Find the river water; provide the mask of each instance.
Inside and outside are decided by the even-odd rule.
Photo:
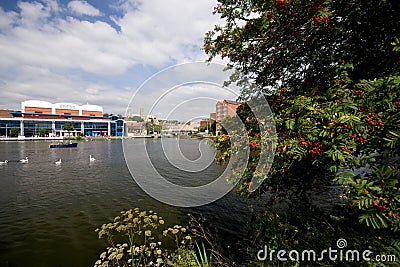
[[[80,142],[76,148],[49,149],[49,142],[0,142],[0,161],[8,160],[8,165],[0,165],[0,266],[92,266],[100,253],[106,249],[105,240],[99,240],[95,229],[104,223],[111,221],[122,210],[138,207],[143,210],[153,209],[167,220],[168,225],[180,224],[185,225],[188,221],[187,213],[202,215],[228,239],[232,237],[239,238],[245,235],[246,224],[250,214],[248,207],[251,203],[247,200],[230,193],[216,202],[198,208],[178,208],[161,203],[148,196],[135,182],[131,176],[125,162],[121,140],[101,140],[92,142]],[[133,140],[123,142],[146,142],[150,157],[161,174],[167,176],[175,183],[180,183],[186,186],[204,184],[218,177],[224,170],[223,166],[212,164],[198,175],[179,172],[168,161],[161,152],[161,139]],[[187,157],[194,159],[199,156],[199,139],[181,139],[180,144]],[[29,164],[23,164],[18,160],[29,157]],[[96,158],[95,162],[89,163],[89,154]],[[54,164],[62,157],[62,165]],[[213,152],[210,147],[209,156],[213,157]]]

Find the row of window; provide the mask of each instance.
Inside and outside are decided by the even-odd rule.
[[[53,122],[41,122],[25,121],[23,123],[24,125],[24,129],[46,129],[50,130],[53,128],[52,123]],[[87,129],[102,129],[107,130],[108,128],[108,123],[98,122],[97,123],[93,122],[84,122],[84,128]],[[20,121],[0,121],[0,128],[4,129],[9,128],[7,129],[14,128],[20,128],[21,124],[20,125]],[[66,123],[64,122],[55,122],[55,129],[57,130],[62,130]],[[81,123],[79,122],[71,122],[74,128],[77,129],[81,129]]]

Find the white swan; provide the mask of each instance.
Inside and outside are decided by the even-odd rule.
[[[24,158],[26,159],[21,159],[20,162],[23,163],[28,163],[28,157]]]
[[[57,165],[61,165],[62,161],[60,157],[60,160],[54,163]]]
[[[4,165],[8,163],[8,160],[3,161],[5,162],[0,162],[0,165]]]
[[[94,162],[96,159],[91,156],[93,155],[89,155],[90,157],[89,156],[90,162]]]

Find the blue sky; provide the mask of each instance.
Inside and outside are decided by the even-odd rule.
[[[52,0],[24,0],[18,1],[0,0],[0,109],[20,109],[20,101],[36,99],[52,102],[69,102],[81,104],[89,103],[103,106],[105,112],[124,114],[130,99],[141,84],[154,74],[170,66],[186,62],[204,61],[207,57],[201,49],[204,33],[213,28],[213,25],[221,23],[218,17],[212,14],[216,2],[212,0],[148,0],[144,1],[128,0],[90,0],[82,1]],[[143,103],[146,110],[152,101],[151,96],[158,94],[149,87],[148,92],[140,91],[144,95],[148,95]],[[199,116],[212,112],[214,101],[203,103],[203,114],[197,114]],[[159,107],[157,116],[162,117],[170,111]],[[213,94],[217,89],[207,86],[200,94],[208,90]],[[215,94],[215,99],[229,97],[220,92]],[[132,106],[132,113],[138,113],[140,107]],[[196,113],[185,117],[178,114],[178,119],[185,120]],[[178,95],[174,101],[181,101]]]

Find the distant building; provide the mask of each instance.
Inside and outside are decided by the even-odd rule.
[[[210,119],[216,121],[216,116],[217,118],[215,111],[214,113],[210,113]]]
[[[128,108],[126,112],[126,118],[128,118],[132,117],[132,109],[130,108]]]
[[[201,120],[200,123],[199,127],[203,129],[208,128],[210,128],[213,121],[214,120],[208,119],[204,120]]]
[[[221,124],[222,120],[227,117],[233,117],[236,115],[236,111],[237,109],[241,104],[235,101],[228,100],[224,100],[222,101],[218,101],[216,104],[216,128],[217,136],[221,131],[222,129]]]
[[[106,135],[120,136],[124,135],[124,121],[115,116],[107,117],[103,117],[103,107],[96,105],[80,105],[72,103],[57,103],[53,104],[49,102],[38,100],[30,100],[21,102],[21,111],[0,112],[0,136],[9,136],[9,132],[11,128],[18,128],[20,136],[33,137],[43,133],[47,136],[77,136],[79,133],[87,136],[99,136]],[[71,122],[75,130],[69,132],[63,129],[67,122]]]
[[[141,119],[145,121],[146,120],[146,116],[144,110],[144,108],[140,108],[140,117],[143,118]]]
[[[173,121],[163,122],[161,134],[171,134],[178,135],[190,133],[197,132],[199,128],[199,123],[195,121],[187,122],[188,123],[183,123],[175,121]]]
[[[126,136],[130,137],[139,136],[143,136],[147,135],[146,124],[146,122],[129,121],[125,121],[126,132]]]
[[[6,109],[2,109],[1,111],[0,109],[0,118],[13,118],[13,115],[11,113],[16,111],[14,110]]]

